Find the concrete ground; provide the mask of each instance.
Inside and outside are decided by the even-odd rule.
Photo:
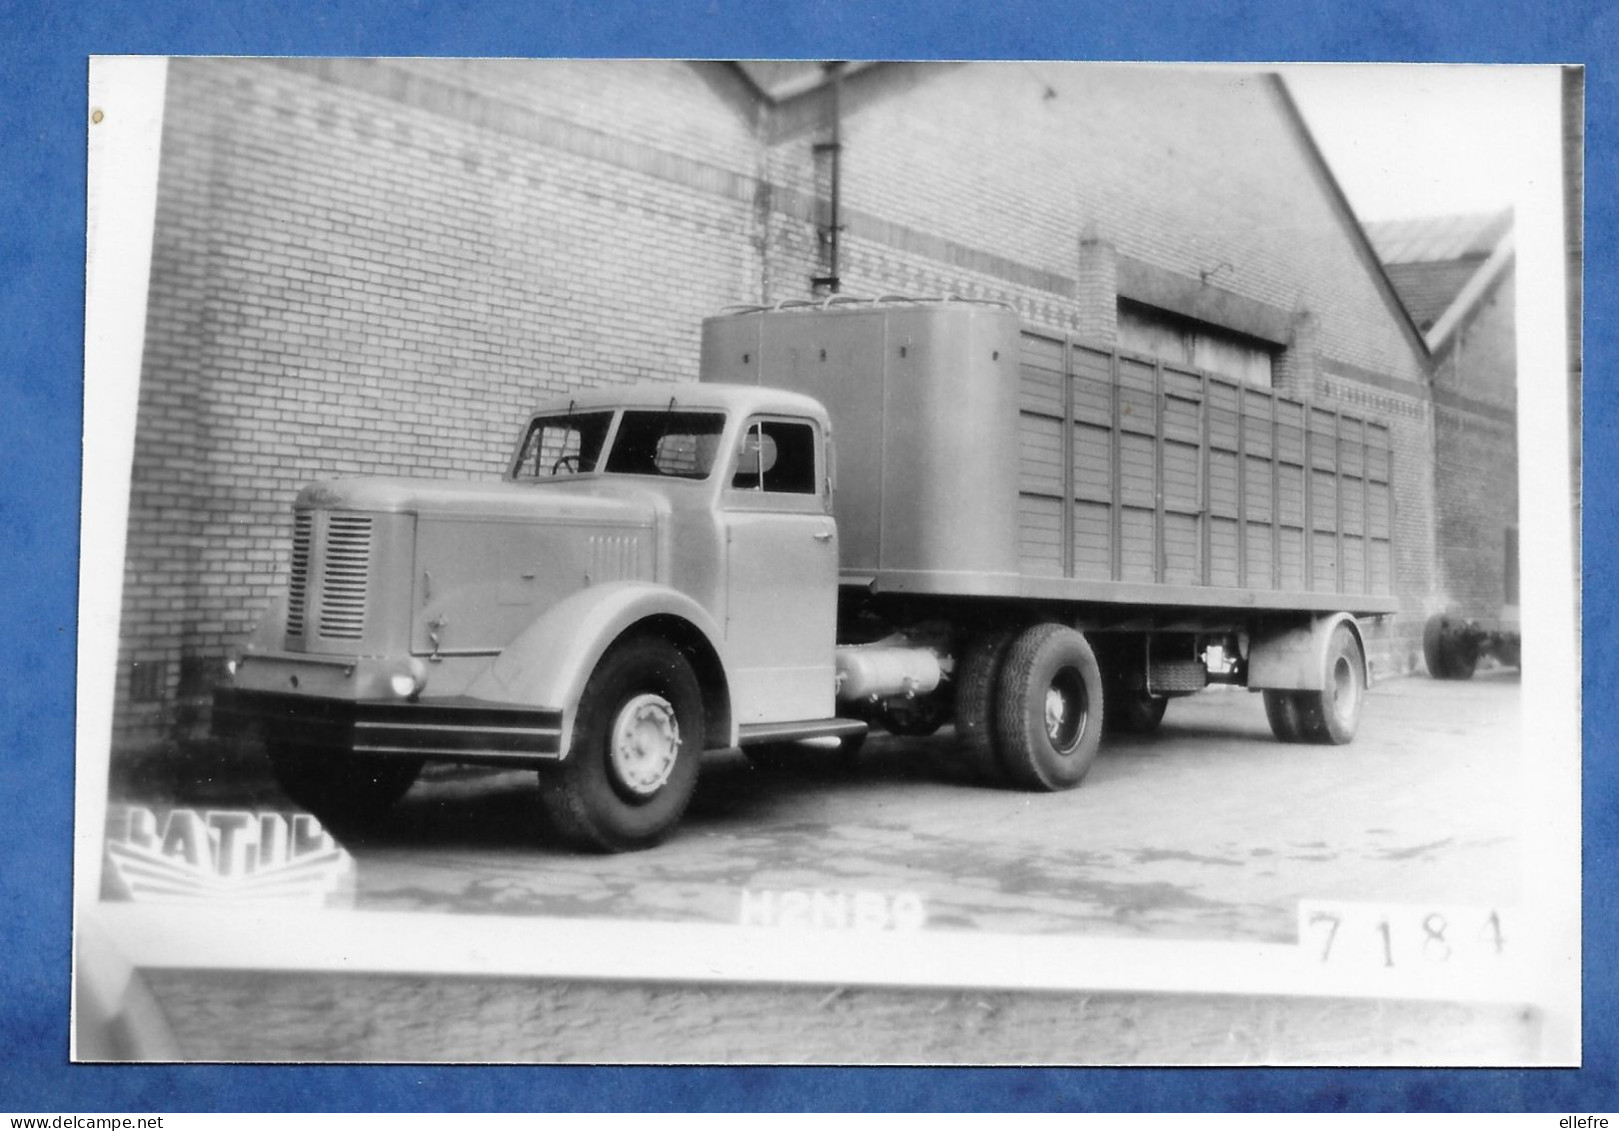
[[[873,736],[853,771],[814,751],[793,768],[757,770],[736,752],[711,757],[684,825],[664,847],[610,858],[569,854],[546,835],[528,773],[430,772],[375,834],[348,846],[357,861],[352,904],[360,909],[513,916],[732,924],[761,912],[762,893],[877,894],[929,931],[1294,943],[1301,899],[1441,907],[1512,908],[1522,899],[1517,673],[1494,671],[1462,684],[1410,678],[1378,686],[1367,703],[1357,741],[1347,747],[1287,746],[1272,740],[1258,695],[1224,689],[1173,702],[1157,735],[1112,737],[1080,790],[1041,796],[979,786],[954,754],[948,730],[928,740]],[[1533,1063],[1538,1019],[1516,1008],[1391,1002],[1119,994],[1040,994],[813,987],[738,987],[179,972],[153,975],[152,985],[183,1047],[209,1059],[303,1059],[1013,1063]],[[236,1010],[252,1010],[254,1026],[231,1025]]]

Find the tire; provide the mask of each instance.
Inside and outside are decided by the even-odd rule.
[[[997,683],[1008,650],[1015,635],[1011,630],[996,630],[972,639],[965,648],[958,667],[955,706],[957,746],[962,758],[980,780],[988,784],[1002,784],[1007,778],[996,748],[994,709]]]
[[[310,812],[330,831],[340,836],[362,832],[374,826],[392,806],[402,799],[419,776],[423,763],[420,759],[358,756],[338,751],[299,746],[272,740],[266,743],[274,778],[284,793],[294,802]]]
[[[1445,680],[1467,680],[1473,677],[1478,659],[1478,645],[1470,634],[1453,631],[1453,623],[1448,615],[1441,613],[1431,617],[1425,622],[1423,634],[1424,659],[1433,678]]]
[[[1153,733],[1160,725],[1167,709],[1168,698],[1162,697],[1153,697],[1140,690],[1130,689],[1116,691],[1105,698],[1105,711],[1108,727],[1119,732],[1144,735]]]
[[[1354,738],[1366,690],[1363,653],[1354,634],[1347,625],[1340,624],[1335,629],[1329,642],[1325,675],[1326,686],[1323,690],[1295,692],[1299,708],[1302,737],[1307,740],[1332,745],[1348,744]]]
[[[1262,693],[1267,719],[1277,740],[1286,743],[1296,743],[1304,740],[1304,725],[1297,692],[1265,689]]]
[[[1027,790],[1056,791],[1077,787],[1090,768],[1099,749],[1105,713],[1104,696],[1099,668],[1091,648],[1081,633],[1060,624],[1041,624],[1027,630],[1010,646],[997,684],[996,741],[1002,764],[1013,783]]]
[[[1474,638],[1467,636],[1455,636],[1449,641],[1448,678],[1461,681],[1469,680],[1474,676],[1479,656],[1479,648]]]
[[[1423,633],[1423,651],[1425,662],[1433,679],[1451,679],[1449,664],[1451,658],[1445,641],[1448,618],[1441,614],[1435,614],[1425,622]]]
[[[695,791],[705,739],[701,692],[689,663],[671,644],[656,638],[638,638],[611,648],[590,678],[581,700],[568,755],[560,764],[543,768],[539,774],[541,804],[555,831],[571,846],[597,852],[634,851],[660,843],[677,825]]]

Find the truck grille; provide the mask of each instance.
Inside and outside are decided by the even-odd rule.
[[[322,638],[359,639],[364,633],[371,551],[372,519],[368,516],[334,514],[328,516],[323,561],[319,630]]]
[[[358,640],[364,635],[368,594],[373,527],[372,516],[321,512],[300,512],[295,516],[288,597],[286,630],[289,637],[301,639],[310,635],[325,639]]]
[[[289,586],[286,631],[291,636],[303,637],[307,604],[307,588],[313,517],[309,512],[296,513],[292,545],[291,578]]]

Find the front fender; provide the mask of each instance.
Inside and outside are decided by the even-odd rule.
[[[1333,633],[1339,624],[1347,624],[1354,635],[1362,655],[1362,686],[1369,686],[1365,639],[1359,625],[1350,613],[1340,612],[1303,621],[1283,622],[1255,632],[1251,638],[1248,662],[1247,686],[1251,689],[1319,691],[1326,687],[1327,653]]]
[[[467,689],[467,696],[501,703],[560,709],[562,713],[560,748],[564,753],[569,749],[578,706],[587,681],[610,646],[631,627],[652,617],[675,617],[699,633],[719,661],[722,670],[728,670],[721,631],[711,615],[686,594],[647,582],[626,581],[602,584],[578,591],[549,609],[518,635]],[[726,734],[724,745],[735,745],[736,735]]]

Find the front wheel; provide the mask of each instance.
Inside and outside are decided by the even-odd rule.
[[[688,662],[671,644],[656,638],[640,638],[614,647],[594,671],[582,696],[568,755],[560,765],[544,767],[539,774],[541,804],[556,831],[573,846],[600,852],[632,851],[660,843],[678,823],[695,791],[705,737],[700,688]]]
[[[1010,647],[999,679],[996,709],[996,736],[1001,759],[1009,777],[1024,789],[1050,791],[1074,788],[1083,779],[1098,753],[1103,724],[1104,698],[1099,666],[1084,635],[1061,624],[1047,623],[1028,629]]]
[[[407,792],[418,777],[423,764],[420,759],[358,756],[340,751],[307,747],[271,740],[267,746],[273,777],[290,800],[309,811],[329,830],[340,835],[358,833],[374,825]]]

